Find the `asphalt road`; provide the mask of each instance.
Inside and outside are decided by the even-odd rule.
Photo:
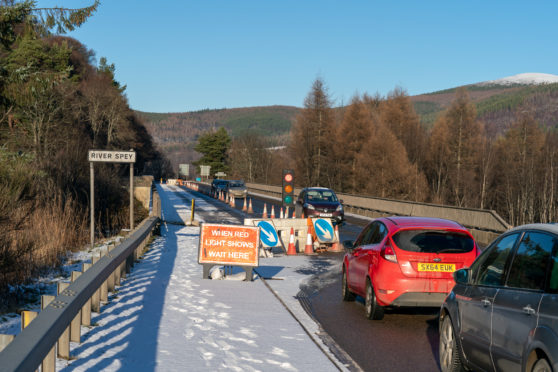
[[[328,273],[326,278],[315,277],[304,289],[307,299],[306,308],[321,325],[325,332],[365,371],[405,371],[422,372],[439,371],[438,358],[438,308],[422,308],[387,309],[383,320],[379,321],[367,320],[364,314],[363,298],[358,297],[354,302],[344,302],[341,298],[341,272],[337,273]],[[354,239],[366,223],[363,219],[347,217],[347,222],[340,230],[341,240]],[[251,200],[254,211],[253,217],[260,217],[265,203],[269,214],[271,203],[275,205],[276,218],[279,216],[279,200],[255,197]],[[240,211],[243,207],[244,199],[237,199],[234,207]],[[329,254],[341,263],[343,253]],[[220,202],[215,201],[216,205],[224,205]]]

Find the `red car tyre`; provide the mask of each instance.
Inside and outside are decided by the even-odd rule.
[[[345,269],[343,269],[342,280],[342,297],[344,301],[352,301],[355,299],[355,295],[349,289],[347,283],[347,278]]]
[[[370,282],[370,279],[367,279],[366,293],[365,300],[365,311],[367,319],[379,320],[383,319],[384,315],[384,308],[377,303],[376,296],[373,288]]]

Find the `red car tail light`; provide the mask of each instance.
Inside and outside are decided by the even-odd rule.
[[[390,244],[387,244],[382,248],[381,253],[381,257],[382,257],[388,261],[395,263],[397,263],[397,258],[394,250]]]

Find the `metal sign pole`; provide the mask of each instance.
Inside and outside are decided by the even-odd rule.
[[[134,189],[133,175],[134,171],[134,164],[130,162],[130,230],[131,232],[134,228],[134,205],[133,200],[134,202],[134,197],[133,193]]]
[[[94,247],[94,230],[95,226],[94,221],[94,166],[93,162],[90,162],[90,235],[91,249],[95,248]]]

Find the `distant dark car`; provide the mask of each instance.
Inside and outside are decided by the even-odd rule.
[[[342,200],[338,199],[334,191],[328,188],[318,187],[310,187],[302,189],[296,201],[295,210],[296,216],[306,218],[306,217],[331,218],[334,224],[341,224],[344,220],[344,210],[342,204]]]
[[[553,224],[533,224],[516,227],[497,238],[475,261],[470,268],[459,269],[453,274],[456,284],[442,305],[440,315],[440,331],[439,356],[442,371],[461,371],[464,367],[476,371],[558,371],[558,226]]]
[[[211,191],[213,195],[218,195],[220,191],[221,192],[224,192],[226,189],[229,182],[230,181],[219,179],[214,179],[212,182],[211,187]]]

